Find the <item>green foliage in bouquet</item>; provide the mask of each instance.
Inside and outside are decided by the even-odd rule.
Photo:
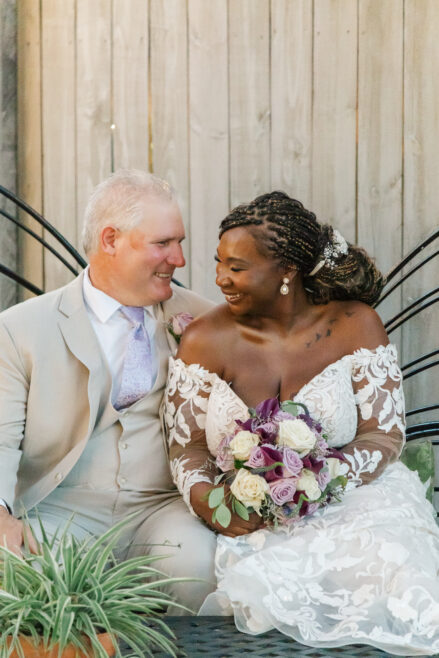
[[[163,556],[141,556],[118,563],[113,555],[115,546],[129,518],[112,528],[100,537],[79,541],[69,534],[67,526],[58,537],[48,538],[41,523],[42,541],[38,542],[39,554],[33,555],[26,549],[22,559],[4,547],[0,547],[0,658],[7,658],[15,648],[18,656],[24,656],[19,640],[19,636],[27,636],[36,644],[42,640],[45,650],[57,645],[60,654],[69,644],[89,655],[91,645],[94,657],[105,658],[107,654],[98,640],[98,633],[110,633],[116,647],[116,656],[122,656],[116,640],[122,640],[135,652],[133,656],[152,655],[151,647],[158,647],[168,655],[176,656],[173,633],[161,618],[163,611],[172,601],[170,596],[161,590],[170,583],[191,580],[170,578],[152,567],[152,563]]]

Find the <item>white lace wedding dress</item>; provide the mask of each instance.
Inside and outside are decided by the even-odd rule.
[[[439,532],[434,519],[434,510],[425,498],[425,491],[418,477],[397,460],[404,441],[404,404],[395,346],[387,345],[373,350],[361,349],[329,365],[301,389],[295,399],[306,404],[312,416],[321,422],[329,437],[329,444],[344,451],[349,466],[347,490],[341,502],[332,504],[301,520],[288,531],[265,529],[234,539],[219,535],[216,559],[217,591],[207,597],[200,614],[234,615],[238,630],[254,634],[276,628],[304,644],[317,647],[333,647],[354,643],[369,644],[399,656],[432,655],[439,651]],[[165,401],[165,418],[169,432],[170,463],[175,482],[188,506],[190,487],[198,481],[212,482],[217,471],[213,460],[222,437],[233,432],[235,419],[248,418],[247,407],[227,383],[198,365],[171,358]]]

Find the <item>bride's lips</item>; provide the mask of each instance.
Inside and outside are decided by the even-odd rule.
[[[224,291],[222,291],[223,295],[224,295],[227,302],[227,303],[231,304],[235,304],[240,302],[243,297],[243,294],[239,293],[228,293]]]

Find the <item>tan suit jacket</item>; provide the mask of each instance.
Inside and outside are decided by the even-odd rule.
[[[15,514],[30,509],[49,494],[58,484],[57,473],[67,474],[79,459],[94,428],[98,415],[107,402],[110,394],[111,383],[97,339],[89,319],[83,298],[82,274],[67,286],[17,305],[0,314],[0,497],[13,506]],[[212,303],[185,289],[175,286],[172,298],[156,306],[157,321],[166,323],[174,314],[184,311],[196,316],[211,308]],[[175,351],[176,343],[168,331],[169,354]],[[157,416],[160,409],[150,408],[150,414]]]

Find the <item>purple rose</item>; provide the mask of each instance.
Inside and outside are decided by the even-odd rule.
[[[288,502],[292,501],[294,497],[296,490],[296,481],[292,478],[284,478],[269,483],[270,489],[270,495],[274,503],[281,506]]]
[[[251,449],[250,457],[244,464],[251,468],[257,468],[267,466],[265,456],[260,446],[256,446]]]
[[[290,477],[291,476],[298,476],[303,467],[303,464],[297,452],[292,449],[288,447],[283,447],[283,462]]]
[[[229,448],[229,445],[234,436],[230,435],[223,438],[219,445],[216,460],[216,464],[224,473],[234,468],[234,458]]]

